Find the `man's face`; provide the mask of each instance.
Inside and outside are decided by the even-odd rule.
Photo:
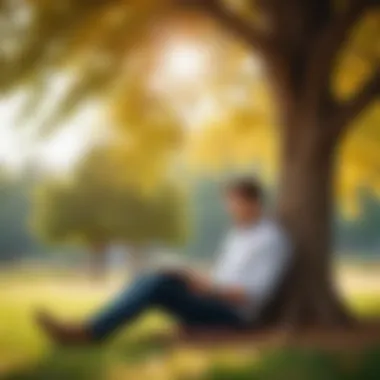
[[[243,196],[237,192],[231,191],[226,194],[225,201],[227,210],[234,221],[238,224],[244,224],[253,222],[260,217],[261,211],[261,206],[260,201],[256,200],[248,199]]]

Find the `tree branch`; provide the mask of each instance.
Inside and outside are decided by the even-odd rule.
[[[377,68],[375,72],[368,81],[364,84],[362,88],[353,98],[338,106],[332,121],[332,126],[337,128],[338,132],[343,131],[346,129],[350,122],[354,120],[358,116],[367,108],[376,97],[380,97],[380,68]]]
[[[273,54],[273,45],[271,40],[264,34],[248,22],[240,17],[236,15],[221,4],[219,0],[180,0],[183,4],[195,6],[207,14],[218,22],[228,30],[246,43],[258,50],[258,52],[265,56]]]
[[[313,104],[324,99],[320,99],[329,91],[330,80],[331,76],[337,56],[355,26],[367,10],[372,6],[379,3],[375,0],[350,0],[346,10],[335,17],[333,17],[322,32],[315,45],[314,51],[311,55],[306,78],[306,99]]]
[[[284,113],[288,113],[292,99],[290,68],[291,63],[286,53],[286,49],[275,39],[270,34],[260,30],[249,22],[243,19],[229,10],[230,9],[224,7],[220,0],[178,0],[181,4],[195,7],[199,9],[221,24],[224,27],[258,52],[262,57],[266,64],[267,70],[276,94],[281,104]]]

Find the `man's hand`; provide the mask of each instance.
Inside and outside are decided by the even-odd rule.
[[[205,295],[212,295],[234,305],[243,305],[248,302],[248,298],[244,290],[238,287],[215,287],[210,280],[206,277],[185,268],[172,268],[164,270],[164,273],[167,273],[171,275],[178,276],[184,280],[187,284],[190,290],[196,294]]]
[[[199,275],[193,274],[189,274],[188,278],[187,279],[189,288],[195,293],[200,294],[208,294],[212,293],[214,288],[210,280],[205,277],[203,277]]]
[[[248,304],[249,300],[248,296],[247,295],[244,290],[238,287],[228,287],[224,288],[221,288],[216,290],[216,296],[219,297],[232,305],[238,306],[242,306]]]
[[[171,268],[167,269],[164,269],[163,272],[172,276],[177,276],[185,281],[188,286],[194,293],[201,294],[206,294],[212,292],[213,287],[209,279],[205,276],[203,276],[185,268]]]
[[[242,288],[229,286],[227,287],[216,287],[205,277],[199,276],[196,274],[189,277],[188,278],[190,288],[194,293],[204,295],[211,295],[217,298],[236,306],[241,306],[249,302],[247,296],[245,292]]]

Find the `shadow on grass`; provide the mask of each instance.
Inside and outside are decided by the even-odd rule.
[[[18,369],[1,378],[5,380],[79,380],[91,379],[96,380],[105,379],[106,363],[106,357],[104,351],[99,349],[61,349],[57,349],[33,365]]]
[[[350,355],[346,354],[336,355],[329,354],[321,351],[309,350],[287,350],[264,355],[262,360],[247,366],[240,368],[232,368],[221,365],[212,367],[208,372],[201,380],[312,380],[376,380],[380,379],[380,347],[377,349]]]
[[[119,359],[123,360],[123,362],[136,364],[145,361],[151,357],[162,357],[171,353],[174,347],[171,341],[166,341],[159,338],[151,337],[146,337],[142,338],[136,338],[128,342],[120,343],[115,351]]]
[[[64,348],[56,349],[36,363],[14,371],[4,376],[0,376],[0,380],[103,380],[107,379],[109,371],[115,363],[121,362],[127,365],[134,365],[143,362],[153,356],[166,355],[172,347],[164,342],[156,341],[152,339],[137,337],[127,341],[123,340],[112,344],[90,348]]]
[[[242,367],[214,364],[200,380],[357,380],[380,380],[380,348],[353,354],[330,354],[323,351],[292,349],[263,353],[262,358]],[[87,349],[61,349],[53,352],[35,365],[14,372],[0,379],[4,380],[104,380],[108,378],[109,372],[115,364],[121,362],[128,366],[143,363],[153,356],[165,358],[174,347],[162,342],[137,338],[129,341],[120,341],[110,346]],[[143,374],[140,380],[146,380]],[[185,380],[182,376],[179,380]]]

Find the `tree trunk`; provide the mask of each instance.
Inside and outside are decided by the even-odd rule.
[[[293,266],[272,311],[272,321],[295,328],[309,326],[346,326],[349,319],[345,310],[336,294],[333,281],[332,238],[333,184],[335,161],[335,141],[323,125],[316,125],[312,119],[312,123],[303,123],[298,127],[294,125],[284,130],[281,164],[282,163],[278,202],[278,213],[294,244],[294,257]]]

